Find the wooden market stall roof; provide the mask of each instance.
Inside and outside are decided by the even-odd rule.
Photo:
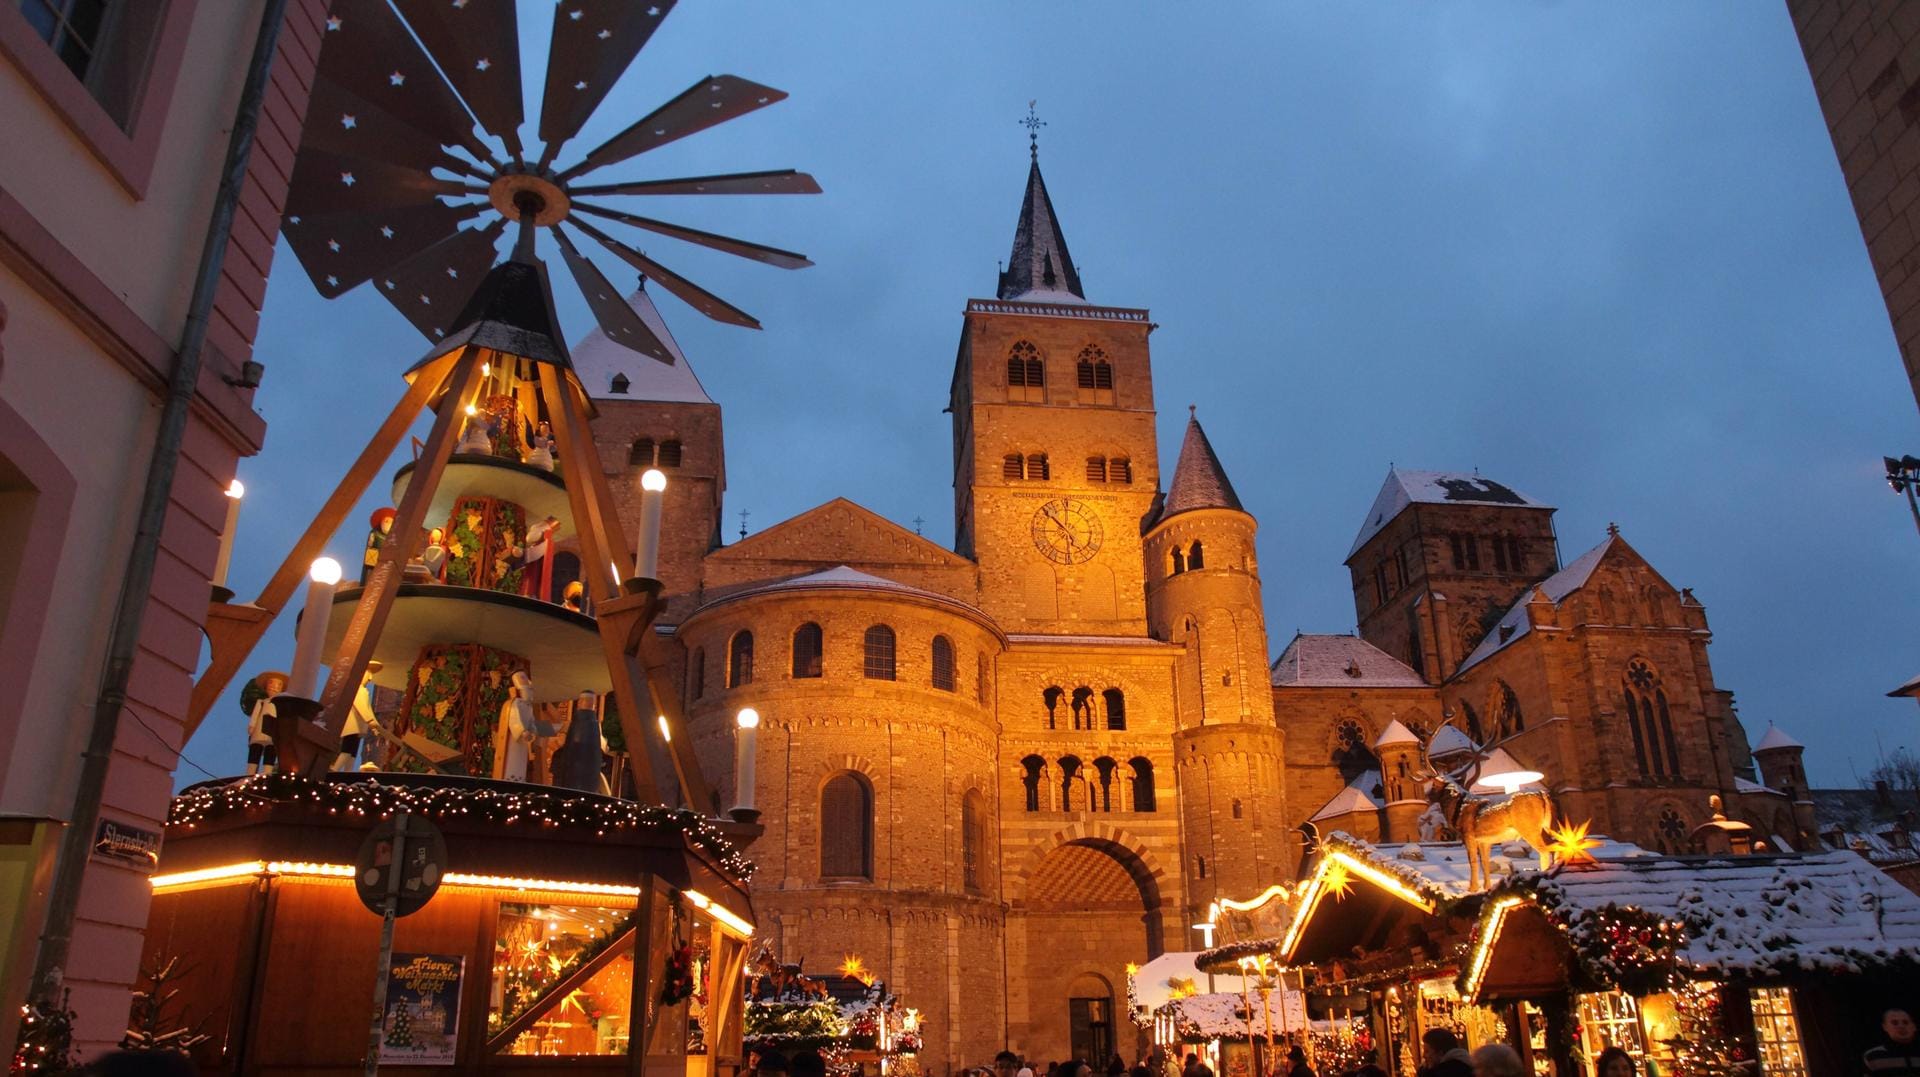
[[[1857,973],[1901,963],[1920,965],[1920,898],[1850,850],[1804,855],[1652,856],[1569,864],[1544,874],[1518,875],[1492,888],[1476,925],[1460,987],[1469,999],[1526,997],[1571,985],[1620,986],[1638,971],[1668,964],[1699,979],[1762,979],[1807,974]]]

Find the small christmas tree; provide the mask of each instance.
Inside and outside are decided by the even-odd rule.
[[[22,1018],[16,1050],[10,1065],[10,1072],[15,1074],[40,1072],[55,1073],[67,1072],[71,1066],[72,1028],[75,1012],[67,1005],[71,992],[63,991],[59,1002],[37,1001],[22,1007]]]
[[[410,1006],[404,1001],[397,1004],[391,1012],[385,1046],[400,1048],[410,1048],[414,1046]]]
[[[1678,1034],[1668,1042],[1675,1052],[1670,1077],[1733,1077],[1750,1073],[1752,1068],[1743,1049],[1727,1031],[1720,988],[1710,982],[1686,982],[1676,986],[1673,995],[1678,1022]]]

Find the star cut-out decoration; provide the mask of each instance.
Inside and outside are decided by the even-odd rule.
[[[380,230],[383,237],[389,239],[393,238],[395,234],[394,230],[389,226],[382,226]]]
[[[344,21],[339,17],[336,16],[327,18],[326,25],[326,30],[329,32],[339,31],[342,27]]]
[[[351,114],[343,114],[341,118],[341,126],[345,129],[354,129],[357,125],[357,120],[355,116]]]
[[[476,61],[475,69],[483,72],[489,70],[491,66],[490,60],[483,57]]]
[[[1563,820],[1560,825],[1549,829],[1547,835],[1549,841],[1546,851],[1553,859],[1556,865],[1583,862],[1590,862],[1594,859],[1590,850],[1599,846],[1601,842],[1588,836],[1591,819],[1576,824]]]
[[[1334,894],[1337,900],[1343,900],[1352,890],[1351,878],[1344,864],[1337,861],[1330,865],[1323,879],[1323,884],[1328,891]]]
[[[341,181],[343,185],[350,187],[354,185],[356,181],[353,172],[343,172],[341,175]]]
[[[406,76],[399,71],[395,71],[389,75],[389,81],[392,86],[398,87],[404,84]]]

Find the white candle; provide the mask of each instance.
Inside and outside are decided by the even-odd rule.
[[[737,716],[736,758],[735,763],[736,793],[736,810],[754,810],[755,794],[755,766],[756,760],[755,743],[760,717],[753,708],[743,708]]]
[[[664,491],[667,485],[666,475],[658,469],[648,469],[641,477],[642,492],[635,560],[635,576],[642,579],[658,579],[658,555]]]
[[[343,575],[339,562],[324,556],[314,561],[310,569],[310,581],[304,608],[296,632],[296,647],[293,668],[287,688],[288,694],[305,699],[315,698],[322,653],[336,586]]]
[[[226,491],[228,502],[217,555],[211,582],[216,586],[224,586],[227,580],[237,527],[237,520],[244,488],[240,480],[234,479]]]

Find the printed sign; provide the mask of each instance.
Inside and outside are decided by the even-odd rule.
[[[442,1066],[454,1066],[458,1037],[458,1015],[464,957],[456,956],[395,953],[392,957],[379,1057],[381,1063]]]
[[[122,861],[151,872],[157,864],[162,838],[159,832],[138,828],[125,823],[103,818],[99,823],[93,848],[94,855]]]

